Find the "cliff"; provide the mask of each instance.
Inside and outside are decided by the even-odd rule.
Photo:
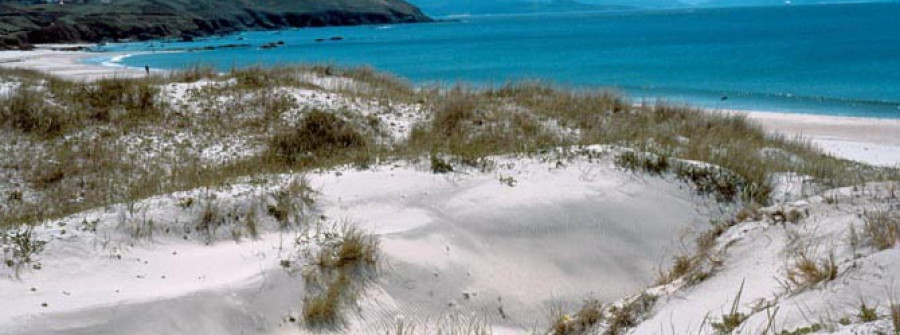
[[[29,4],[24,1],[0,0],[0,49],[26,48],[32,44],[45,43],[68,43],[134,39],[141,40],[166,37],[186,38],[235,32],[245,30],[266,30],[299,27],[313,27],[343,25],[427,22],[432,20],[416,7],[402,0],[263,0],[259,1],[239,0],[83,0],[78,3],[54,4]]]

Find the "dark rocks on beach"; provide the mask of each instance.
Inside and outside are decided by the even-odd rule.
[[[315,42],[335,41],[339,41],[344,40],[344,37],[339,36],[335,36],[327,39],[323,38],[319,38],[315,39]]]
[[[285,45],[285,42],[281,41],[277,41],[279,42],[272,42],[261,45],[260,48],[265,50],[269,49],[273,49],[278,47],[279,46]]]

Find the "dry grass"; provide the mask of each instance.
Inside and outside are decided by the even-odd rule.
[[[4,115],[0,123],[20,139],[17,152],[4,163],[30,183],[24,193],[36,195],[0,211],[0,227],[26,224],[105,205],[133,201],[155,195],[200,187],[214,187],[243,176],[313,169],[351,163],[363,167],[383,157],[419,157],[430,154],[447,162],[476,162],[487,155],[513,153],[536,153],[550,148],[575,144],[618,144],[635,148],[641,157],[655,157],[634,166],[661,174],[665,169],[696,185],[700,193],[713,194],[724,200],[741,199],[748,203],[766,204],[771,189],[768,177],[775,172],[792,171],[812,175],[822,184],[834,186],[897,177],[895,170],[879,170],[826,156],[805,143],[766,134],[757,125],[740,116],[715,113],[679,106],[652,105],[636,106],[615,92],[567,90],[544,84],[518,83],[498,88],[477,89],[464,87],[415,89],[402,80],[365,68],[349,69],[321,66],[234,69],[223,75],[201,66],[166,76],[135,79],[109,79],[91,83],[70,82],[27,71],[0,70],[0,77],[16,77],[23,85],[1,104]],[[415,126],[407,143],[386,148],[373,142],[371,129],[362,121],[347,119],[341,111],[311,111],[294,127],[285,127],[280,115],[299,106],[272,88],[276,86],[315,88],[315,84],[304,79],[310,75],[343,77],[354,84],[334,91],[351,98],[373,99],[386,104],[399,102],[420,104],[434,114],[426,122]],[[145,137],[162,129],[175,129],[214,140],[237,134],[265,148],[263,154],[211,165],[193,156],[149,158],[123,145],[124,139]],[[237,84],[200,89],[192,95],[199,112],[161,98],[161,88],[173,81],[196,81],[204,78]],[[775,159],[758,153],[764,148],[777,148],[796,156],[796,160]],[[723,168],[703,168],[674,163],[674,158],[707,161]],[[231,94],[236,100],[222,105],[216,99]],[[177,150],[189,150],[196,142]]]
[[[340,273],[336,279],[328,285],[324,293],[317,295],[304,298],[303,306],[303,319],[310,327],[317,328],[332,327],[338,324],[341,319],[340,308],[344,300],[349,299],[350,279],[346,273]]]
[[[372,274],[377,271],[379,250],[379,244],[377,238],[373,235],[369,234],[350,224],[344,224],[337,239],[330,244],[326,244],[319,252],[316,263],[305,275],[308,288],[307,295],[304,299],[303,318],[307,325],[313,328],[338,328],[342,320],[341,315],[342,306],[354,303],[358,293]]]
[[[494,333],[487,319],[487,318],[469,316],[459,313],[441,317],[434,321],[428,321],[419,323],[406,321],[401,319],[392,327],[386,329],[383,333],[387,335],[430,335],[435,334],[458,335],[489,335]]]
[[[889,306],[890,307],[890,311],[891,323],[893,327],[894,334],[900,334],[900,304],[892,302]]]
[[[799,248],[796,250],[792,250],[791,265],[787,272],[787,279],[794,290],[801,290],[813,287],[821,283],[831,281],[837,278],[839,269],[836,263],[834,253],[829,253],[828,257],[820,260],[810,256],[810,251],[803,248]]]
[[[731,334],[743,324],[743,323],[749,316],[740,312],[739,311],[741,298],[745,283],[742,281],[740,288],[733,301],[730,310],[726,313],[722,315],[721,319],[710,323],[711,327],[715,330],[717,334],[722,334],[724,335]]]
[[[643,293],[639,296],[622,306],[612,306],[607,311],[607,324],[606,335],[614,335],[625,334],[629,328],[636,326],[641,318],[648,313],[649,313],[658,298],[654,296]]]
[[[900,240],[900,214],[887,210],[875,210],[866,210],[863,215],[865,224],[862,232],[863,236],[867,242],[878,250],[884,250],[894,247]]]
[[[656,285],[664,285],[672,282],[692,272],[696,267],[695,260],[691,257],[684,255],[679,255],[674,258],[674,262],[670,270],[666,271],[660,270],[656,280]]]
[[[552,305],[551,306],[548,313],[550,326],[549,334],[556,335],[576,335],[587,334],[594,330],[594,326],[600,323],[604,317],[604,307],[601,302],[595,299],[588,299],[583,302],[581,309],[572,316],[566,313],[565,305],[561,303]]]
[[[309,181],[306,177],[293,178],[288,185],[271,194],[274,202],[267,206],[268,214],[277,220],[281,229],[286,229],[292,226],[298,226],[303,223],[304,217],[312,208],[315,202],[315,195],[318,193],[310,186]]]
[[[323,249],[319,255],[318,266],[331,269],[343,269],[372,268],[377,265],[378,257],[378,240],[372,235],[366,233],[352,225],[346,225],[342,230],[340,243],[335,246]]]

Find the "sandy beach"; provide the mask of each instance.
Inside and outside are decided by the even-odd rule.
[[[900,119],[891,119],[795,114],[752,111],[747,113],[750,118],[762,124],[766,130],[792,136],[799,136],[812,142],[835,156],[881,166],[900,166]]]
[[[88,64],[83,61],[87,59],[99,56],[101,54],[72,51],[51,51],[48,46],[31,51],[0,51],[0,67],[7,68],[19,68],[35,70],[55,75],[64,78],[76,80],[91,80],[110,77],[136,77],[145,75],[144,71],[125,67],[104,66]]]

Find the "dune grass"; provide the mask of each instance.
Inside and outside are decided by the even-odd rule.
[[[452,170],[452,161],[473,164],[485,156],[513,153],[534,154],[565,145],[611,144],[633,148],[636,152],[618,157],[622,167],[663,175],[671,175],[696,185],[699,192],[750,203],[766,204],[771,190],[770,178],[774,173],[793,171],[815,177],[822,185],[839,186],[898,177],[895,169],[878,169],[825,155],[806,142],[768,134],[743,116],[664,104],[638,105],[611,91],[566,89],[547,84],[523,82],[492,88],[475,88],[463,86],[415,88],[402,80],[367,68],[349,69],[327,66],[316,66],[235,69],[222,75],[202,66],[161,76],[135,79],[106,79],[95,82],[71,82],[28,71],[0,70],[0,78],[14,78],[23,84],[2,101],[2,127],[6,131],[10,154],[3,164],[27,181],[16,188],[25,198],[0,208],[0,227],[27,224],[87,209],[191,188],[220,185],[244,176],[314,169],[351,163],[362,168],[378,160],[393,158],[439,157],[448,164],[436,164],[437,171]],[[329,91],[356,99],[419,104],[429,113],[428,119],[414,126],[407,141],[387,146],[373,139],[373,126],[346,117],[359,111],[307,110],[298,124],[284,123],[284,112],[304,108],[277,92],[276,87],[322,88],[309,76],[345,78],[348,83]],[[264,149],[260,153],[218,164],[208,164],[194,157],[142,158],[122,143],[127,139],[140,139],[161,129],[173,129],[212,139],[241,135]],[[197,106],[179,106],[162,96],[169,83],[209,79],[226,84],[190,92]],[[715,169],[676,163],[681,159],[713,163]],[[223,105],[214,103],[221,96],[234,96],[234,101]],[[178,150],[215,143],[182,143]],[[776,150],[784,155],[763,155],[763,149]]]
[[[353,225],[345,223],[337,234],[338,238],[324,246],[319,251],[316,261],[307,271],[304,275],[308,287],[307,294],[303,299],[303,319],[307,326],[315,329],[328,328],[336,329],[340,327],[342,320],[342,308],[349,305],[353,305],[358,297],[358,293],[366,283],[369,278],[377,271],[380,251],[377,238]]]

